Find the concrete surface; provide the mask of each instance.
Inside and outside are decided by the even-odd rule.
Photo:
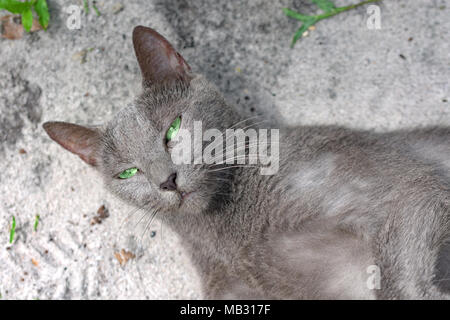
[[[430,124],[450,125],[449,91],[450,61],[449,39],[450,9],[446,0],[385,1],[381,6],[381,30],[368,30],[366,8],[361,8],[322,22],[292,49],[288,46],[299,23],[284,16],[280,8],[287,7],[309,12],[314,9],[307,1],[247,1],[165,0],[96,1],[102,16],[97,17],[93,11],[82,17],[81,30],[70,30],[65,26],[68,15],[64,10],[71,4],[81,5],[77,0],[49,0],[51,19],[49,30],[26,35],[22,40],[0,40],[0,299],[138,299],[201,298],[197,277],[176,236],[157,221],[143,237],[139,222],[141,212],[134,213],[128,222],[122,222],[133,210],[108,194],[94,171],[47,138],[40,125],[46,120],[62,120],[88,124],[99,123],[130,102],[140,89],[140,77],[130,38],[133,27],[140,24],[153,27],[174,43],[194,69],[205,74],[222,89],[227,99],[247,114],[265,114],[287,124],[337,123],[353,127],[383,130]],[[105,205],[111,215],[100,224],[90,224],[100,205]],[[136,257],[121,265],[115,255],[124,248]],[[12,215],[17,218],[15,242],[8,244]],[[32,231],[36,214],[41,215],[37,231]],[[114,6],[120,3],[125,7],[115,14]],[[357,1],[335,1],[340,5]]]

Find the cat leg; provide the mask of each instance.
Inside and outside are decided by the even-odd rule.
[[[438,289],[450,295],[450,236],[440,248],[438,255],[436,266],[436,274],[434,280],[434,282]]]
[[[392,210],[389,214],[387,220],[378,236],[375,246],[376,263],[380,269],[381,286],[377,293],[377,298],[382,299],[450,299],[449,295],[440,290],[436,285],[436,266],[439,254],[450,234],[450,198],[448,192],[435,193],[432,200],[423,199],[414,199],[417,194],[411,193],[402,199],[398,199],[396,207],[398,211]]]

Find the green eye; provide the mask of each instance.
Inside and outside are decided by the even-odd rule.
[[[181,118],[179,115],[172,123],[169,128],[166,134],[166,140],[169,141],[173,139],[177,134],[180,128],[181,122]]]
[[[138,169],[136,168],[129,168],[120,173],[119,176],[120,179],[127,179],[133,177],[138,171]]]

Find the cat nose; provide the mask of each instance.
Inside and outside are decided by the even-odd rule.
[[[166,181],[161,184],[160,185],[160,189],[168,191],[172,191],[177,190],[176,177],[177,177],[176,173],[172,173],[168,178]]]

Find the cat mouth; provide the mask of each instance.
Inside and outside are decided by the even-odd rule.
[[[184,191],[180,191],[179,193],[181,201],[180,200],[180,204],[179,207],[183,206],[182,205],[188,197],[194,193],[194,191],[188,192]]]

